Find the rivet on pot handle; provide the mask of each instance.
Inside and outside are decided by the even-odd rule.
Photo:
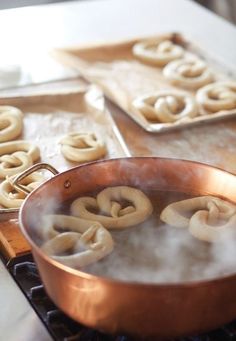
[[[54,167],[49,164],[45,163],[37,163],[21,173],[15,177],[13,181],[12,182],[12,186],[19,191],[24,192],[22,193],[29,194],[30,192],[30,190],[25,186],[20,183],[21,181],[34,172],[42,169],[50,171],[51,173],[55,175],[59,174],[59,173]]]

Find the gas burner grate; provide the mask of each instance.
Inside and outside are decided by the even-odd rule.
[[[86,327],[76,322],[71,319],[57,308],[47,295],[42,284],[37,268],[33,260],[32,256],[31,254],[13,259],[7,266],[13,277],[41,319],[55,341],[133,341],[132,339],[124,336],[113,336],[104,334]]]
[[[116,336],[108,335],[86,327],[72,320],[57,308],[47,295],[42,284],[38,271],[31,254],[29,254],[24,256],[18,257],[12,260],[7,266],[10,272],[17,283],[26,296],[33,307],[49,331],[53,339],[57,341],[136,341],[133,338],[125,336]],[[198,336],[182,338],[174,341],[236,341],[236,321],[234,321],[217,330]]]

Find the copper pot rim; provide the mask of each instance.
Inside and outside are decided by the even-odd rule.
[[[25,207],[32,196],[41,188],[48,185],[47,184],[51,181],[62,175],[68,174],[73,172],[79,168],[82,168],[96,164],[100,164],[110,162],[115,162],[135,159],[136,160],[141,160],[150,159],[164,161],[186,163],[206,168],[218,170],[224,173],[235,176],[235,174],[219,167],[207,164],[197,161],[166,157],[139,156],[137,157],[124,157],[94,161],[75,166],[54,176],[46,181],[30,193],[24,201],[20,208],[18,220],[21,231],[33,250],[35,249],[40,256],[45,261],[67,273],[87,280],[95,281],[99,280],[101,282],[115,286],[120,286],[128,288],[145,289],[156,289],[156,290],[169,288],[178,289],[182,289],[200,287],[222,284],[222,282],[235,281],[236,277],[236,268],[234,273],[211,278],[210,279],[194,280],[179,282],[163,282],[159,283],[139,282],[126,281],[107,277],[94,275],[81,270],[72,268],[61,263],[51,258],[41,250],[41,249],[33,240],[28,233],[24,226],[23,218]]]

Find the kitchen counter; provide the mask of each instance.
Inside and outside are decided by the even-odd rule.
[[[35,313],[29,305],[27,300],[22,293],[18,290],[17,285],[14,281],[11,276],[8,272],[0,259],[0,300],[1,304],[0,315],[0,340],[17,341],[29,341],[33,340],[42,341],[48,341],[52,340],[48,333],[45,329]]]
[[[141,36],[153,35],[168,31],[179,31],[186,35],[229,65],[235,64],[236,58],[236,28],[230,24],[189,0],[124,0],[98,0],[94,1],[78,1],[0,11],[1,53],[1,57],[13,63],[22,63],[34,69],[35,73],[39,74],[43,66],[42,60],[49,51],[55,47],[73,46],[126,39]],[[225,168],[230,171],[236,172],[236,120],[232,119],[227,121],[176,132],[160,135],[152,135],[145,132],[127,117],[123,112],[112,105],[108,104],[120,130],[124,137],[133,155],[149,155],[174,157],[190,159],[205,162]],[[0,299],[1,303],[0,322],[0,339],[16,341],[30,341],[34,339],[38,341],[45,341],[50,339],[26,301],[25,297],[17,290],[15,284],[0,261]],[[62,77],[75,76],[70,70],[63,70]]]
[[[59,47],[125,39],[141,36],[152,35],[167,31],[181,31],[227,62],[235,65],[236,55],[236,49],[234,49],[236,30],[234,26],[190,0],[180,0],[176,1],[168,0],[94,0],[92,1],[77,1],[8,10],[0,10],[1,55],[4,53],[19,60],[19,57],[32,54],[36,55],[40,51],[54,47]]]

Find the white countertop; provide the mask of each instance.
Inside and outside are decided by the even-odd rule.
[[[38,318],[36,314],[29,305],[26,298],[23,294],[18,288],[11,276],[6,269],[1,260],[0,261],[0,300],[1,304],[0,315],[0,339],[10,341],[30,341],[34,340],[41,341],[51,341],[52,339]]]
[[[190,0],[96,0],[92,1],[77,1],[0,11],[0,21],[1,59],[5,55],[12,59],[30,59],[29,56],[40,54],[55,47],[69,46],[97,42],[113,41],[132,37],[152,35],[168,31],[179,31],[192,38],[202,46],[226,61],[234,64],[236,60],[236,28],[229,23]]]

